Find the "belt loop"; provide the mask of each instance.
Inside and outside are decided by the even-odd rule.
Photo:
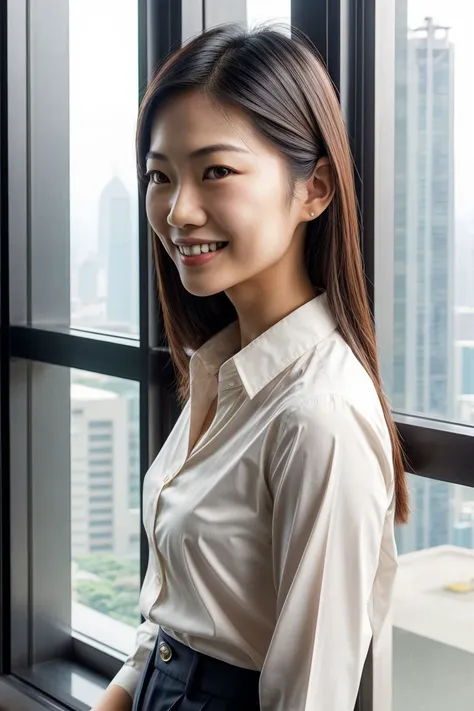
[[[196,685],[198,674],[199,653],[193,649],[193,658],[190,667],[186,684],[185,691],[185,698],[189,698]]]

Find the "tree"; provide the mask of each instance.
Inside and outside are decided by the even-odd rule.
[[[140,618],[139,603],[139,575],[137,563],[133,561],[119,559],[112,555],[99,555],[79,556],[75,561],[80,569],[98,576],[98,580],[82,579],[78,577],[74,585],[78,602],[120,621],[135,626],[139,623]]]

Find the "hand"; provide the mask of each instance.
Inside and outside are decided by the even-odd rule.
[[[98,703],[90,711],[131,711],[133,703],[133,700],[126,690],[115,684],[113,684],[108,687]]]

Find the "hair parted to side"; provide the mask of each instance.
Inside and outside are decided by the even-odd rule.
[[[358,217],[351,152],[337,96],[329,76],[309,39],[296,29],[291,29],[291,37],[274,27],[265,26],[249,31],[238,24],[228,24],[208,30],[171,54],[158,70],[149,85],[140,106],[137,127],[137,161],[140,186],[146,191],[145,156],[149,148],[152,119],[169,98],[191,90],[203,90],[216,105],[234,105],[244,111],[256,131],[279,150],[288,167],[291,191],[299,180],[308,181],[320,157],[328,156],[333,170],[336,189],[332,202],[318,218],[308,223],[305,246],[305,263],[313,286],[325,290],[340,332],[370,376],[377,390],[391,437],[396,491],[396,522],[407,522],[409,509],[403,450],[381,382],[374,328],[369,307],[360,249]],[[189,352],[196,349],[237,317],[236,311],[224,292],[203,298],[192,295],[182,285],[178,271],[157,236],[153,235],[159,294],[164,326],[178,380],[180,397],[184,402],[189,396]]]

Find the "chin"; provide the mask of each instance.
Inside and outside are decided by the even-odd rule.
[[[219,287],[212,288],[211,286],[204,284],[200,285],[198,284],[190,284],[183,281],[183,285],[186,290],[191,294],[198,297],[207,297],[215,295],[225,290],[223,288]]]

